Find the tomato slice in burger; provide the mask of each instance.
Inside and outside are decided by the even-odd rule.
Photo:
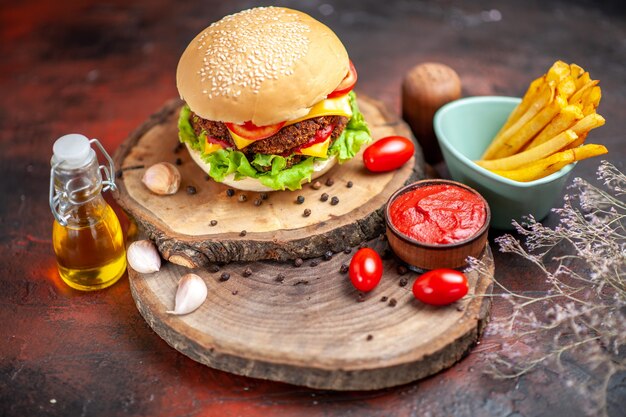
[[[251,122],[249,121],[242,124],[226,123],[228,129],[237,135],[245,139],[252,140],[262,140],[275,134],[284,126],[285,122],[283,122],[271,125],[261,126],[257,126]]]
[[[357,73],[355,68],[351,60],[349,62],[349,72],[344,78],[336,89],[327,96],[327,98],[332,98],[344,95],[351,91],[354,87],[357,81]]]

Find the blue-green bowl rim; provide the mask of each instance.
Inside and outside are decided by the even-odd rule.
[[[458,99],[448,103],[440,108],[435,114],[434,119],[434,129],[440,146],[445,148],[466,165],[484,176],[492,179],[496,181],[510,186],[522,188],[530,188],[555,181],[568,174],[575,166],[576,162],[570,164],[558,171],[545,177],[535,180],[527,182],[522,182],[509,179],[496,174],[478,165],[460,152],[449,143],[442,131],[442,121],[443,115],[451,109],[464,105],[474,103],[490,102],[512,104],[519,104],[522,98],[503,96],[476,96]]]

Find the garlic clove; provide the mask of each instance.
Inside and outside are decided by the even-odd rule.
[[[142,178],[142,183],[152,192],[159,195],[170,195],[175,194],[178,190],[180,185],[181,179],[180,173],[176,167],[170,163],[166,162],[160,162],[149,167],[145,172]]]
[[[207,287],[203,279],[198,275],[189,273],[183,276],[179,281],[175,299],[175,307],[173,311],[166,311],[167,314],[182,315],[187,314],[192,312],[202,305],[207,296]]]
[[[160,270],[161,264],[161,258],[154,244],[149,240],[139,240],[130,244],[127,251],[127,260],[129,265],[136,271],[140,273],[152,273]]]

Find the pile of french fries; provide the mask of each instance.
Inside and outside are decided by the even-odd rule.
[[[589,74],[576,64],[567,64],[561,61],[556,61],[548,72],[531,83],[521,102],[513,111],[477,164],[497,174],[510,179],[523,182],[532,181],[554,173],[572,162],[604,154],[608,152],[603,145],[583,144],[590,130],[604,125],[605,119],[595,112],[601,98],[601,91],[598,80],[592,80]]]

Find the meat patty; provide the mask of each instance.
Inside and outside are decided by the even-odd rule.
[[[297,148],[306,143],[314,137],[317,131],[333,124],[334,126],[331,136],[333,140],[339,137],[345,128],[348,121],[347,117],[339,116],[322,116],[316,118],[304,120],[295,124],[284,127],[277,133],[267,138],[255,142],[246,147],[242,150],[246,155],[250,155],[258,153],[276,155],[291,155]],[[234,146],[234,143],[225,124],[221,122],[206,120],[192,113],[190,117],[190,121],[196,135],[200,135],[202,131],[206,131],[208,136],[225,141]],[[302,158],[295,158],[299,160]]]

